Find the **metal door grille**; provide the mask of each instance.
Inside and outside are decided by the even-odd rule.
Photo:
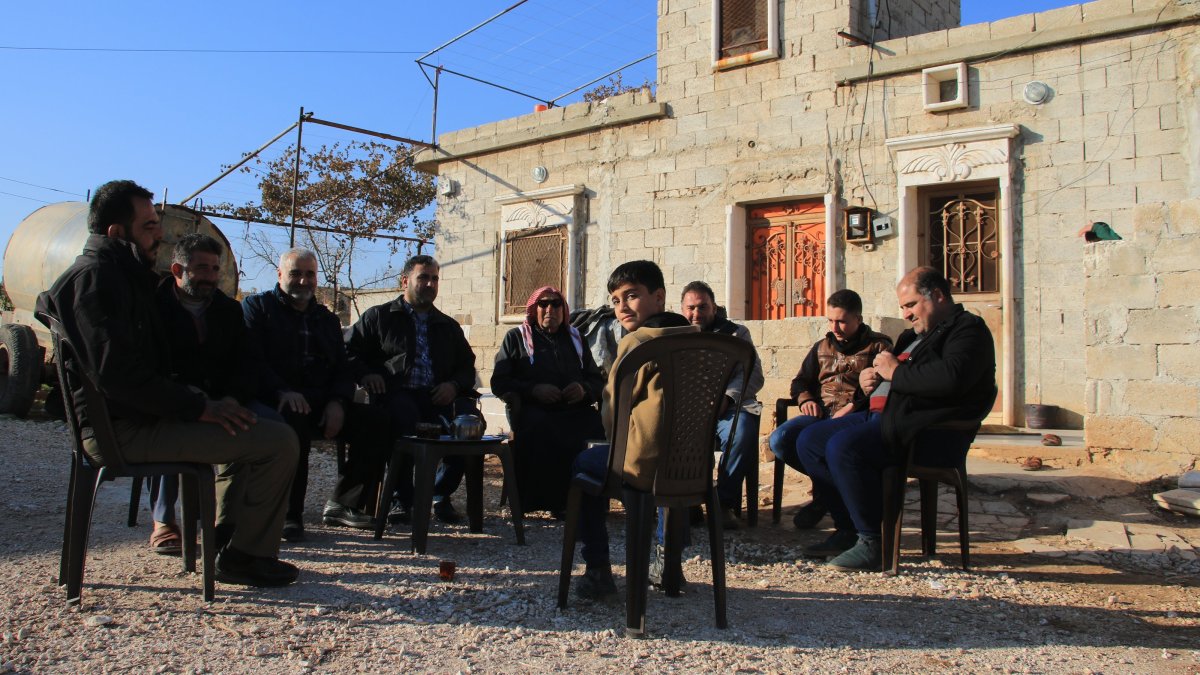
[[[543,286],[550,285],[565,291],[567,251],[567,230],[565,225],[520,231],[507,235],[504,242],[505,252],[504,287],[504,315],[524,315],[527,299],[533,291]]]
[[[929,264],[943,273],[949,282],[953,294],[992,293],[999,291],[999,272],[1000,260],[996,200],[995,192],[931,197],[928,223],[929,241]]]
[[[825,260],[826,252],[824,210],[821,203],[799,203],[758,209],[751,212],[750,292],[749,319],[778,319],[807,316],[822,316],[825,311]]]
[[[720,0],[720,58],[726,58],[753,53],[767,49],[768,33],[767,17],[768,13],[767,0]]]

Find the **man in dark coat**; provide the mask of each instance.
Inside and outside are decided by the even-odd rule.
[[[401,273],[402,294],[394,301],[368,309],[353,326],[346,345],[361,386],[369,393],[372,406],[386,410],[391,420],[392,436],[413,435],[417,422],[437,422],[440,417],[454,417],[454,403],[460,399],[459,412],[475,412],[474,399],[480,396],[474,389],[476,376],[475,356],[459,323],[434,307],[440,280],[440,264],[429,255],[415,255],[407,261]],[[450,456],[443,459],[434,484],[434,515],[443,522],[452,523],[462,520],[449,498],[462,481],[465,465],[463,457]],[[389,521],[400,522],[407,521],[413,497],[412,465],[410,460],[402,471]]]
[[[164,325],[171,358],[173,381],[201,390],[208,398],[249,405],[254,395],[254,370],[245,339],[245,328],[241,305],[223,293],[217,286],[224,248],[218,241],[205,234],[191,232],[179,239],[172,252],[171,272],[160,278],[155,298]],[[175,506],[178,496],[178,475],[156,477],[150,481],[150,495],[154,524],[150,540],[151,551],[161,554],[176,554],[180,553],[181,535],[175,516]],[[232,524],[218,523],[223,536]],[[283,421],[278,416],[272,415],[265,418]]]
[[[812,346],[791,384],[790,397],[795,400],[800,413],[780,424],[769,436],[769,446],[775,456],[797,471],[804,471],[798,457],[797,439],[805,428],[823,419],[839,418],[866,407],[866,398],[859,386],[859,374],[871,365],[875,356],[891,347],[891,338],[873,330],[862,321],[862,299],[854,290],[842,289],[830,295],[826,302],[826,315],[830,329],[826,336]],[[797,511],[793,518],[794,525],[801,529],[810,529],[823,519],[828,510],[818,486],[814,485],[812,500]]]
[[[317,434],[327,440],[342,437],[350,441],[347,462],[322,515],[325,523],[370,530],[373,522],[367,513],[371,492],[369,486],[378,480],[388,452],[385,423],[366,407],[354,404],[355,385],[345,349],[340,322],[332,312],[314,299],[317,282],[317,260],[314,252],[297,247],[282,254],[278,271],[279,283],[272,289],[244,298],[243,308],[253,352],[260,355],[258,391],[258,403],[277,410],[300,438],[300,456],[292,485],[283,536],[288,541],[304,540],[303,515],[308,479],[308,461],[313,437]]]
[[[831,567],[845,571],[881,569],[882,468],[902,462],[909,445],[920,436],[922,449],[914,460],[926,466],[956,466],[969,448],[974,433],[926,428],[943,421],[980,421],[989,413],[996,396],[994,342],[985,321],[954,303],[948,281],[935,268],[918,267],[905,275],[896,288],[901,313],[913,326],[898,338],[894,351],[877,354],[873,367],[861,371],[860,384],[870,397],[869,410],[813,424],[802,432],[797,442],[803,468],[825,495],[837,530],[824,543],[806,549],[806,555],[832,554]]]
[[[78,356],[64,365],[76,380],[84,373],[92,375],[105,396],[122,458],[129,463],[164,462],[214,463],[225,474],[237,469],[226,489],[218,489],[218,520],[236,524],[229,541],[216,555],[216,578],[227,583],[274,587],[294,582],[298,573],[296,567],[277,559],[288,487],[297,459],[297,439],[288,426],[259,418],[234,401],[212,398],[172,380],[164,328],[154,300],[155,277],[151,270],[164,236],[150,192],[130,181],[113,181],[98,188],[90,205],[88,223],[91,233],[79,258],[38,300],[38,310],[58,319]],[[100,462],[80,388],[74,395],[87,454]]]

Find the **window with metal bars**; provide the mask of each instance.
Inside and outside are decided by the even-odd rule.
[[[778,55],[775,45],[777,41],[777,0],[714,0],[715,35],[714,55],[718,64],[732,60],[739,64],[765,58],[772,58]]]
[[[504,240],[505,261],[503,273],[504,303],[503,314],[508,315],[524,315],[526,302],[533,291],[543,286],[550,285],[565,291],[566,285],[568,234],[566,224],[550,227],[534,228],[507,233]]]
[[[997,193],[992,188],[928,194],[927,220],[928,246],[923,252],[924,262],[941,271],[950,283],[953,295],[999,292],[1000,261],[997,211]]]

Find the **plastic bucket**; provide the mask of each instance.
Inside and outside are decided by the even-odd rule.
[[[1027,404],[1025,407],[1025,423],[1028,428],[1037,429],[1055,428],[1058,415],[1058,407],[1053,405],[1033,404]]]

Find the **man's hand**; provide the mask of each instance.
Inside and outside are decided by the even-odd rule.
[[[300,414],[307,415],[311,413],[311,409],[304,395],[298,392],[292,391],[287,391],[280,394],[277,410],[282,413],[286,409]]]
[[[386,393],[386,386],[385,381],[382,375],[372,373],[364,376],[360,383],[363,388],[367,390],[369,394],[381,394]]]
[[[820,405],[814,400],[809,399],[799,404],[800,413],[807,416],[819,418],[822,417],[822,410]]]
[[[876,371],[872,366],[861,371],[859,377],[859,384],[864,393],[869,394],[883,381]]]
[[[458,391],[457,386],[452,382],[445,382],[435,386],[431,389],[430,396],[431,403],[436,406],[444,406],[452,403]]]
[[[891,352],[881,352],[875,356],[873,364],[875,372],[884,380],[890,381],[896,368],[900,362]]]
[[[219,424],[232,436],[236,436],[238,430],[247,430],[257,422],[257,417],[253,412],[241,406],[235,402],[230,402],[226,400],[208,400],[198,421]]]
[[[831,415],[831,418],[834,419],[839,418],[853,412],[854,408],[854,403],[852,402],[846,404]]]
[[[546,384],[539,384],[532,387],[531,394],[534,399],[540,403],[547,405],[558,403],[563,397],[563,391],[552,385]]]
[[[329,401],[324,409],[320,423],[324,433],[324,438],[328,440],[332,439],[338,435],[343,427],[345,418],[345,412],[342,404],[338,401]]]
[[[583,400],[586,396],[586,391],[580,383],[573,382],[562,389],[562,396],[564,401],[569,404],[574,404]]]

